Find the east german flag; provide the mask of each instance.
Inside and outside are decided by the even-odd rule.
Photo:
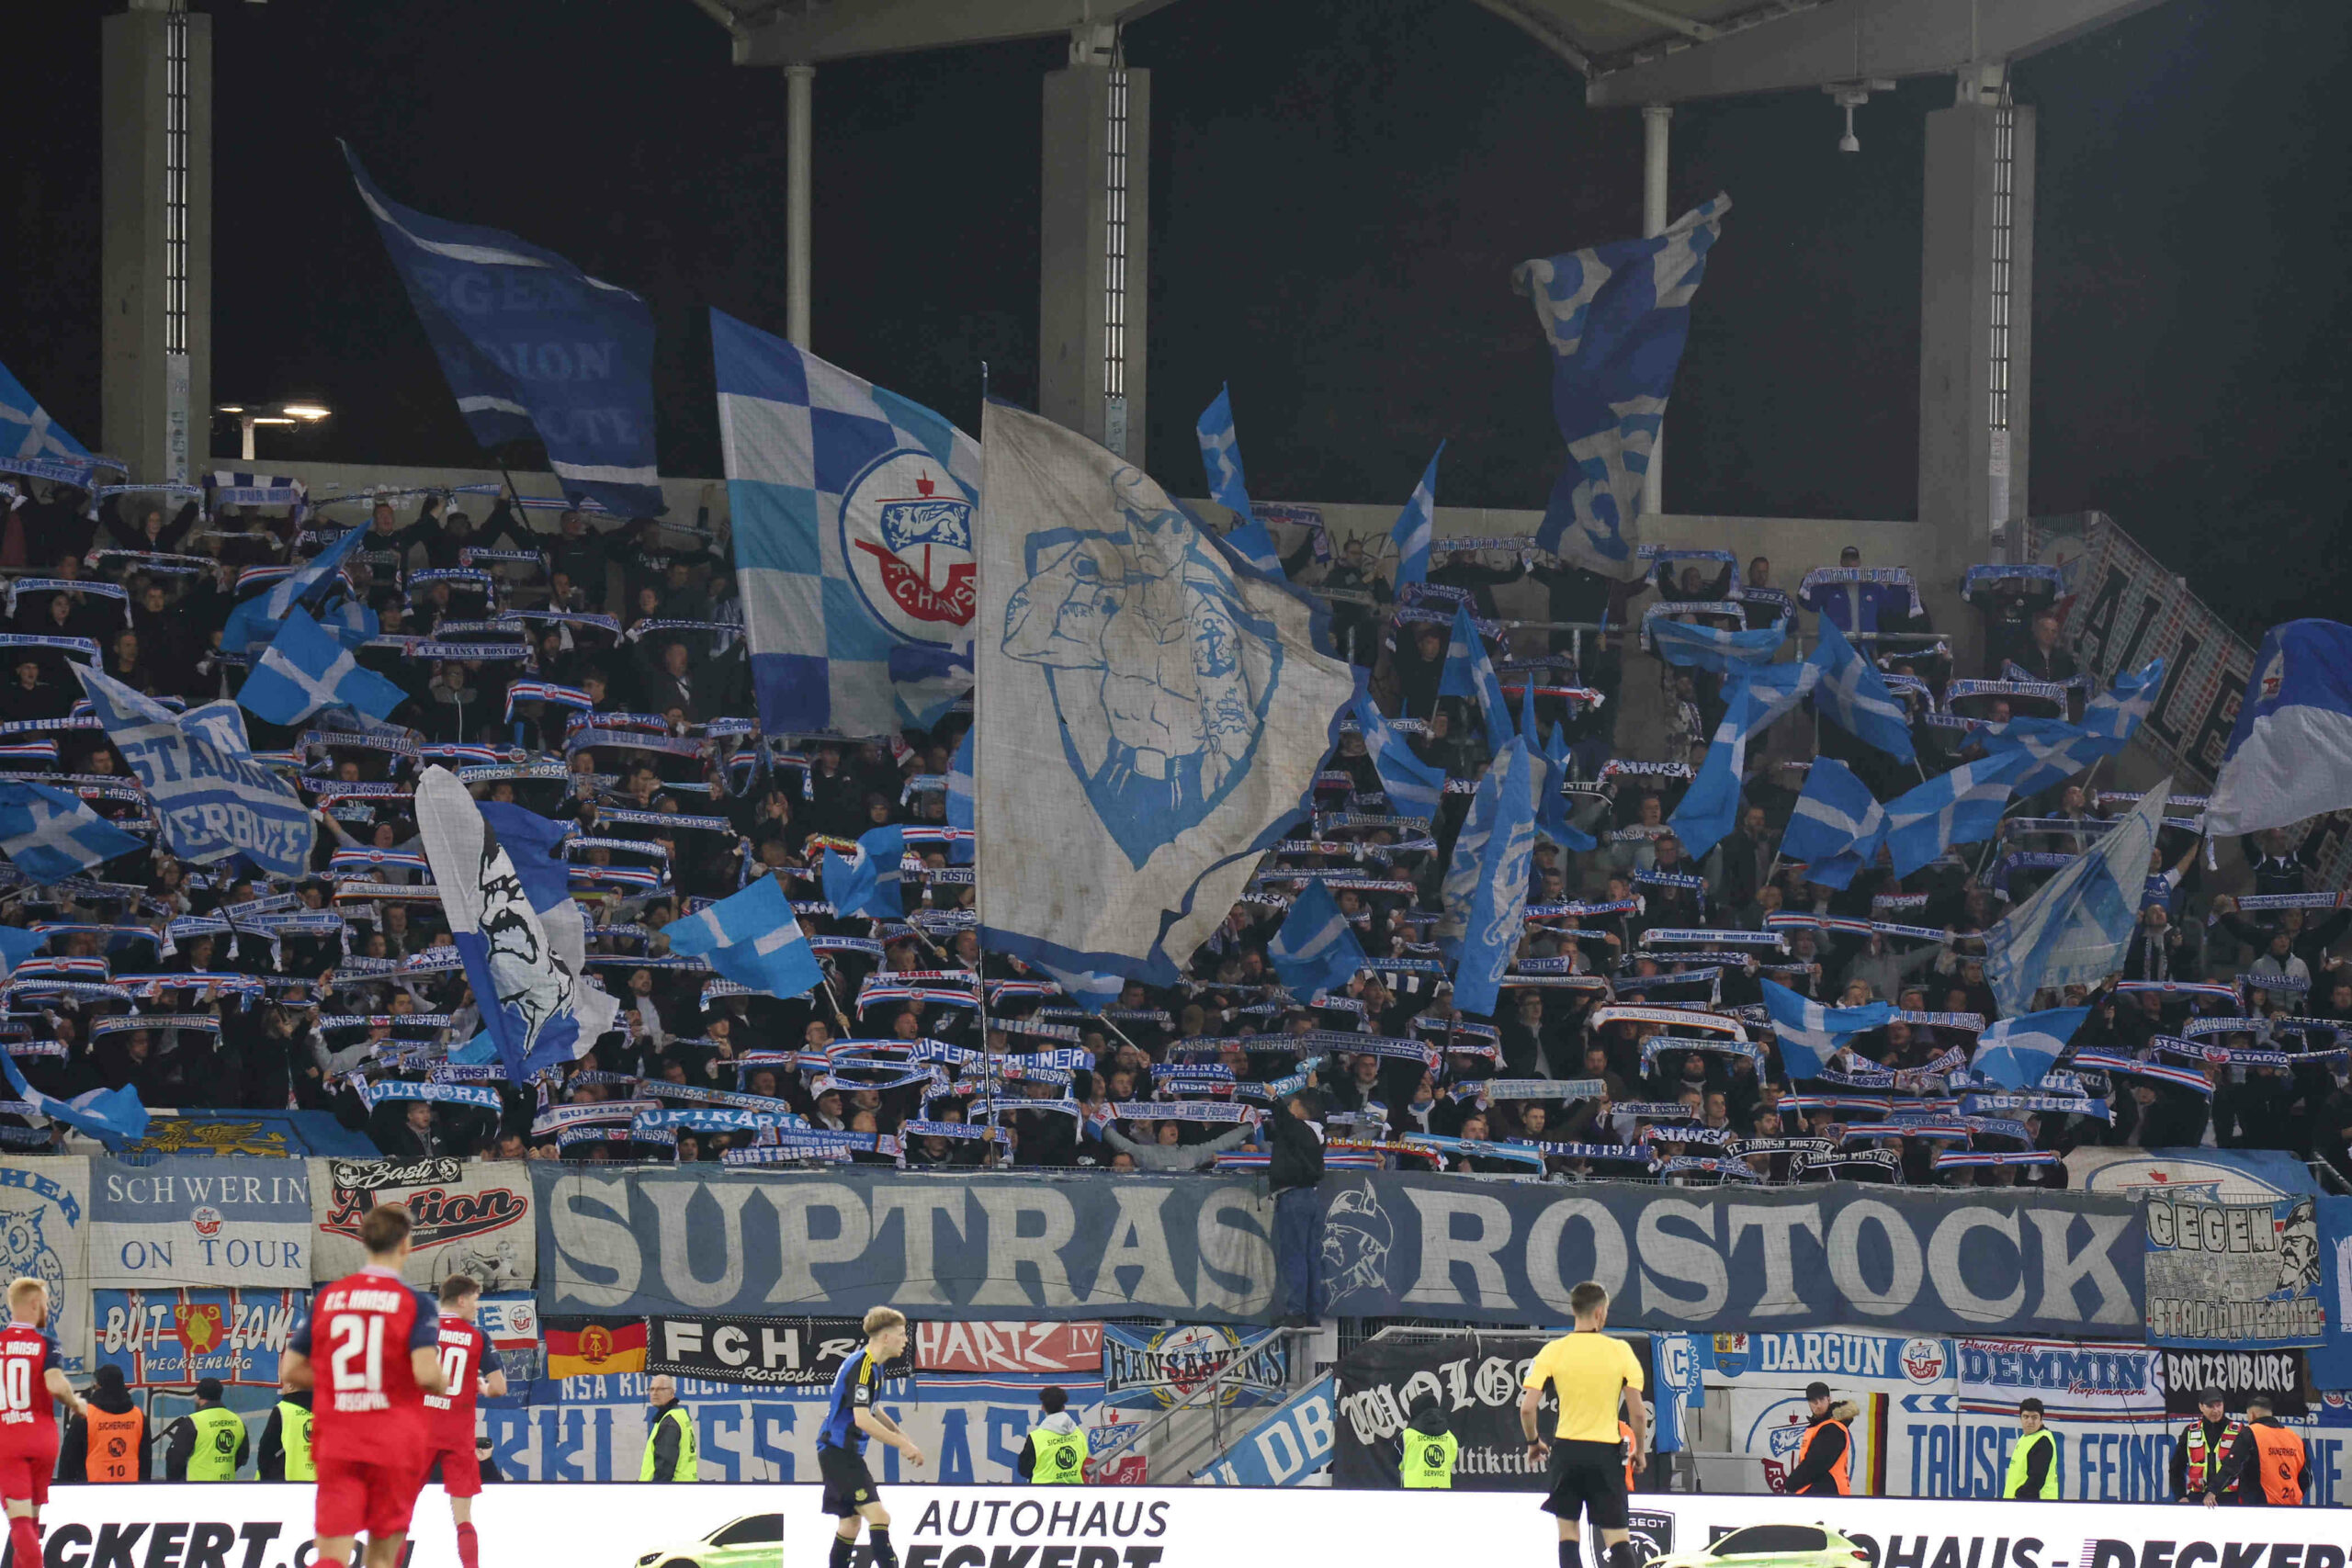
[[[550,1318],[544,1328],[547,1376],[564,1377],[643,1372],[647,1358],[647,1325],[643,1319]]]

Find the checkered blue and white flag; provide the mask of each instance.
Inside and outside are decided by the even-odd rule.
[[[902,718],[892,683],[893,653],[910,649],[969,656],[974,603],[974,525],[981,469],[978,446],[943,417],[715,310],[712,323],[722,443],[753,685],[763,729],[772,735],[829,731],[859,738],[897,732]]]
[[[74,795],[45,784],[31,783],[0,783],[0,852],[35,884],[51,884],[119,856],[147,848],[145,841],[106,822]]]
[[[356,655],[299,606],[288,611],[280,630],[238,693],[237,703],[260,718],[282,725],[296,725],[323,707],[345,705],[376,718],[387,717],[408,695],[392,681],[356,663]]]
[[[706,958],[721,976],[761,994],[783,998],[801,997],[822,982],[822,972],[797,923],[789,899],[775,876],[763,876],[738,893],[664,928],[673,953]]]

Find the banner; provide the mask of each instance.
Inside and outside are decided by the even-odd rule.
[[[915,1366],[923,1372],[978,1372],[1100,1373],[1102,1362],[1102,1325],[1084,1322],[938,1322],[926,1320],[914,1325]]]
[[[1226,1486],[1257,1487],[1295,1486],[1329,1468],[1335,1451],[1337,1378],[1328,1375],[1298,1393],[1197,1474],[1199,1482]]]
[[[58,1342],[60,1367],[76,1380],[87,1372],[90,1338],[86,1260],[89,1206],[89,1161],[82,1156],[0,1159],[0,1271],[8,1279],[26,1277],[40,1280],[48,1287],[51,1331]]]
[[[2042,1399],[2046,1415],[2053,1419],[2161,1420],[2165,1409],[2156,1353],[2143,1347],[2035,1340],[1960,1339],[1956,1344],[1960,1409],[1965,1413],[2014,1416],[2018,1401],[2029,1396]]]
[[[217,1285],[307,1290],[311,1281],[309,1250],[311,1213],[309,1166],[302,1161],[169,1157],[141,1163],[110,1158],[93,1161],[89,1279],[95,1287]]]
[[[273,1391],[280,1387],[280,1355],[309,1302],[308,1288],[288,1289],[99,1289],[91,1293],[96,1366],[117,1365],[130,1387],[190,1387],[208,1376],[228,1384]]]
[[[355,1272],[367,1262],[357,1234],[366,1213],[380,1201],[406,1207],[413,1222],[411,1256],[403,1276],[413,1285],[430,1288],[453,1272],[469,1275],[489,1293],[533,1289],[537,1280],[537,1253],[531,1178],[523,1162],[463,1162],[451,1157],[405,1161],[322,1159],[310,1162],[315,1234],[311,1278],[322,1284]]]
[[[2189,1417],[2198,1414],[2198,1396],[2203,1390],[2219,1389],[2226,1395],[2228,1409],[2243,1412],[2246,1399],[2256,1393],[2269,1397],[2275,1413],[2283,1417],[2307,1415],[2304,1357],[2299,1351],[2185,1350],[2164,1349],[2154,1355],[2167,1414]]]
[[[145,1137],[121,1146],[119,1155],[300,1156],[377,1157],[379,1152],[365,1134],[345,1127],[326,1111],[242,1111],[182,1110],[153,1111]]]
[[[2299,1196],[2250,1204],[2202,1201],[2187,1193],[2165,1193],[2143,1199],[2147,1237],[2145,1277],[2148,1340],[2153,1344],[2246,1348],[2323,1344],[2326,1334],[2315,1197]]]
[[[1743,1330],[1762,1319],[1798,1328],[1845,1324],[1897,1324],[1915,1333],[1982,1332],[1987,1328],[2082,1337],[2140,1336],[2144,1240],[2140,1213],[2129,1200],[1988,1189],[1932,1192],[1838,1183],[1791,1191],[1678,1190],[1627,1184],[1465,1183],[1454,1178],[1392,1174],[1326,1179],[1321,1264],[1329,1309],[1336,1315],[1413,1315],[1521,1324],[1568,1318],[1567,1294],[1579,1280],[1596,1279],[1611,1292],[1614,1326]]]
[[[1222,1374],[1229,1374],[1213,1404],[1225,1408],[1242,1408],[1277,1402],[1287,1393],[1290,1358],[1287,1338],[1274,1330],[1244,1333],[1222,1325],[1179,1325],[1148,1331],[1114,1324],[1104,1325],[1102,1356],[1104,1402],[1114,1408],[1153,1410],[1178,1405]]]
[[[876,1304],[892,1304],[917,1319],[1100,1318],[1109,1312],[1197,1321],[1243,1321],[1264,1315],[1272,1293],[1272,1204],[1262,1183],[1149,1176],[1059,1180],[1035,1174],[911,1179],[896,1171],[847,1170],[810,1175],[648,1168],[610,1171],[531,1162],[538,1214],[541,1305],[548,1313],[777,1313],[815,1306],[854,1315]]]
[[[2320,1191],[2311,1172],[2299,1158],[2285,1151],[2197,1148],[2147,1151],[2086,1146],[2075,1149],[2064,1156],[2069,1188],[2077,1191],[2143,1197],[2153,1194],[2187,1192],[2213,1202],[2251,1203],[2296,1195],[2315,1195]]]
[[[1345,1354],[1339,1365],[1332,1484],[1345,1488],[1397,1488],[1402,1444],[1414,1438],[1408,1428],[1415,1404],[1433,1398],[1459,1442],[1453,1483],[1455,1490],[1544,1491],[1544,1470],[1530,1463],[1518,1410],[1525,1372],[1547,1337],[1541,1335],[1477,1334],[1419,1337],[1408,1330],[1377,1336]],[[1555,1418],[1547,1409],[1542,1429],[1548,1432]]]
[[[856,1319],[657,1317],[648,1324],[647,1371],[765,1387],[829,1390],[844,1361],[862,1348],[865,1338]]]
[[[540,1324],[536,1296],[526,1292],[483,1296],[476,1318],[511,1382],[521,1386],[544,1375],[544,1358],[540,1337]]]

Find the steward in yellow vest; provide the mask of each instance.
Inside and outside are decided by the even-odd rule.
[[[1415,1406],[1407,1427],[1400,1436],[1400,1483],[1404,1489],[1451,1489],[1459,1447],[1459,1438],[1451,1432],[1448,1419],[1435,1398],[1425,1396]]]
[[[317,1473],[312,1443],[312,1390],[284,1393],[264,1430],[257,1461],[257,1477],[262,1480],[294,1482],[315,1481]]]
[[[2010,1500],[2056,1500],[2060,1495],[2055,1436],[2043,1425],[2043,1405],[2037,1398],[2021,1400],[2018,1411],[2021,1435],[2009,1458],[2002,1495]]]
[[[243,1417],[222,1406],[223,1386],[217,1378],[205,1378],[197,1384],[197,1408],[166,1427],[166,1480],[219,1483],[233,1480],[248,1458],[250,1440]]]
[[[1061,1387],[1050,1385],[1039,1390],[1039,1403],[1045,1414],[1038,1427],[1030,1433],[1016,1463],[1019,1473],[1035,1484],[1084,1484],[1089,1446],[1083,1430],[1066,1411],[1067,1393]]]
[[[692,1416],[676,1398],[674,1380],[663,1373],[650,1380],[649,1392],[654,1403],[639,1478],[641,1482],[694,1483],[699,1481],[695,1427]]]

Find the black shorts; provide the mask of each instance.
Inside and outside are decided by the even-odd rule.
[[[1581,1515],[1599,1529],[1625,1529],[1629,1520],[1623,1461],[1620,1444],[1565,1440],[1553,1443],[1549,1471],[1549,1495],[1543,1507],[1566,1522],[1575,1522]]]
[[[819,1443],[816,1451],[822,1484],[821,1511],[838,1517],[852,1517],[863,1507],[879,1502],[878,1492],[868,1469],[864,1455],[854,1450]],[[1620,1512],[1622,1523],[1623,1505],[1621,1498]]]

